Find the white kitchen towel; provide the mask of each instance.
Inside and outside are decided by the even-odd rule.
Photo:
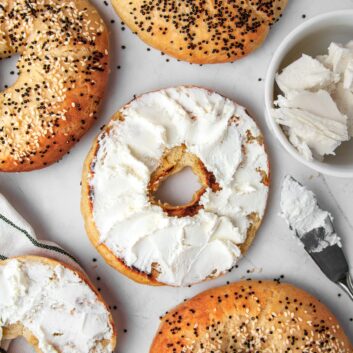
[[[83,271],[74,257],[56,244],[51,242],[40,240],[37,237],[32,228],[12,206],[3,195],[0,194],[0,260],[4,260],[10,257],[25,255],[34,255],[52,258],[65,263],[79,270]],[[4,353],[8,352],[13,353],[22,353],[33,352],[29,346],[22,341],[15,341],[13,345],[9,349],[10,342],[5,340],[1,341],[1,329],[0,331],[0,353]]]

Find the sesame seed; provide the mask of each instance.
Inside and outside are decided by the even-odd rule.
[[[20,165],[22,169],[34,165],[46,166],[49,162],[45,159],[53,150],[55,154],[63,154],[68,150],[56,147],[57,143],[70,146],[77,141],[86,130],[70,131],[70,125],[66,125],[67,134],[61,132],[70,115],[69,105],[79,113],[79,122],[91,114],[90,109],[96,110],[100,102],[99,96],[93,100],[90,108],[82,105],[79,99],[72,102],[71,91],[88,92],[95,83],[100,74],[107,71],[107,52],[99,50],[95,40],[105,31],[103,20],[99,18],[94,10],[78,5],[73,1],[61,1],[43,0],[31,1],[15,0],[0,6],[0,28],[5,29],[0,36],[0,58],[5,58],[17,53],[21,54],[16,66],[21,79],[0,93],[0,168],[11,168],[15,171]],[[42,24],[38,31],[38,23]],[[9,73],[14,76],[15,71]]]

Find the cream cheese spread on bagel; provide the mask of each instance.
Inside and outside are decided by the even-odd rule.
[[[253,238],[264,214],[268,191],[269,164],[261,133],[245,108],[220,95],[201,88],[182,86],[145,94],[135,99],[121,109],[98,138],[94,156],[88,174],[89,194],[94,222],[99,234],[99,243],[104,245],[127,266],[146,274],[157,272],[156,279],[159,283],[178,286],[187,285],[220,275],[235,265]],[[184,164],[200,170],[202,189],[194,198],[191,209],[180,205],[175,213],[170,213],[170,207],[154,201],[150,191],[163,179],[157,175],[166,176],[184,158]],[[162,164],[173,165],[167,169]],[[202,182],[203,174],[207,180]]]
[[[56,261],[44,258],[34,257],[22,257],[6,260],[0,264],[0,333],[2,332],[5,339],[15,338],[19,335],[24,336],[39,352],[46,353],[72,352],[79,353],[109,353],[114,350],[115,342],[115,335],[111,315],[100,297],[84,279],[81,275]]]

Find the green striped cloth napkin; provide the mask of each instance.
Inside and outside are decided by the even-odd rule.
[[[37,237],[32,228],[12,206],[3,195],[0,194],[0,261],[11,257],[25,255],[34,255],[52,258],[68,264],[83,271],[74,257],[56,244],[51,242],[40,240]],[[0,353],[24,353],[35,352],[27,345],[23,345],[23,341],[14,341],[10,348],[10,341],[1,340],[1,328],[0,330]]]

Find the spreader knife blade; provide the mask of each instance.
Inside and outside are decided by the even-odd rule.
[[[292,177],[288,176],[284,179],[282,188],[281,205],[282,216],[287,222],[298,238],[303,244],[305,249],[326,276],[332,281],[341,287],[349,296],[353,301],[353,283],[349,271],[349,267],[346,258],[342,249],[341,242],[335,231],[333,224],[333,219],[329,212],[323,210],[319,207],[316,196],[309,190]]]

